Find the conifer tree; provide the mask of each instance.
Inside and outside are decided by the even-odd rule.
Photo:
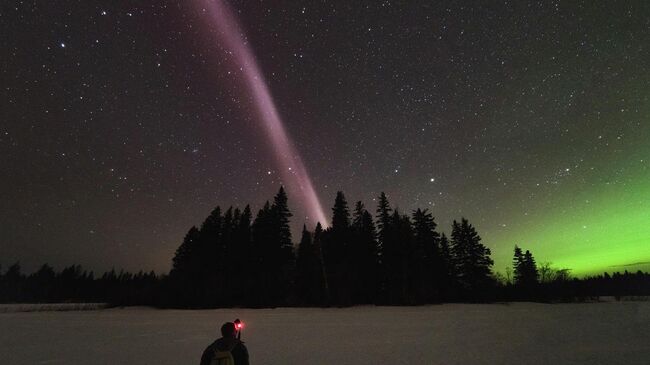
[[[275,195],[272,206],[268,201],[259,212],[252,226],[253,247],[258,265],[255,286],[257,297],[253,299],[259,302],[254,304],[275,306],[285,304],[291,285],[291,267],[294,263],[293,248],[291,240],[290,221],[291,213],[288,207],[288,199],[284,188],[280,187],[279,192]]]
[[[401,215],[396,208],[392,214],[388,223],[384,225],[384,239],[382,247],[382,256],[381,256],[384,281],[384,288],[385,292],[382,299],[388,304],[401,304],[410,303],[415,302],[414,289],[410,280],[411,273],[409,268],[413,258],[410,253],[413,243],[413,236],[411,223],[409,216]]]
[[[522,253],[522,249],[515,245],[514,252],[513,261],[514,283],[527,289],[528,289],[538,283],[539,279],[539,274],[535,260],[531,252],[527,249],[525,253]]]
[[[319,284],[321,276],[317,253],[313,244],[311,233],[308,231],[305,225],[303,225],[302,236],[298,249],[296,263],[296,294],[301,304],[311,305],[318,304],[319,298],[318,299]]]
[[[21,266],[19,262],[16,262],[9,267],[3,276],[2,283],[4,287],[1,294],[5,302],[13,302],[20,301],[25,277],[21,271]]]
[[[197,304],[213,306],[219,304],[223,305],[224,294],[226,291],[226,286],[221,277],[224,271],[225,259],[224,255],[225,245],[222,239],[223,218],[221,209],[218,205],[204,221],[201,226],[199,243],[197,251],[196,277],[192,284],[198,289],[197,298]]]
[[[455,275],[452,255],[449,241],[445,233],[442,233],[440,238],[439,247],[441,266],[440,270],[441,274],[440,289],[441,293],[440,293],[442,300],[448,300],[452,299],[452,292]]]
[[[38,302],[44,302],[53,300],[54,292],[55,288],[56,274],[53,268],[47,264],[43,264],[37,271],[29,277],[31,284],[31,290],[34,296],[34,300]]]
[[[204,301],[202,297],[204,281],[202,276],[204,271],[200,266],[205,262],[202,258],[203,253],[202,250],[201,233],[194,225],[186,234],[182,243],[178,248],[173,259],[173,266],[170,272],[170,287],[169,300],[176,305],[190,306],[194,306]],[[110,294],[118,284],[117,276],[114,270],[103,274],[102,281],[104,287],[104,291]]]
[[[175,277],[183,277],[189,275],[190,272],[195,264],[198,257],[198,251],[197,253],[200,238],[198,229],[193,225],[187,233],[182,243],[177,249],[172,261],[172,268],[170,272],[170,276]]]
[[[204,221],[201,226],[200,230],[201,234],[201,240],[212,248],[216,248],[219,240],[222,226],[222,222],[223,218],[221,213],[221,209],[218,205]]]
[[[218,248],[218,261],[213,264],[217,264],[215,281],[219,283],[221,289],[217,300],[220,304],[229,306],[233,305],[233,295],[236,288],[236,264],[235,257],[234,236],[238,217],[236,217],[238,210],[230,206],[223,215],[221,231]]]
[[[442,264],[447,267],[446,275],[452,275],[452,267],[451,269],[453,259],[452,258],[450,244],[448,239],[445,233],[442,233],[440,239],[439,245],[440,249],[440,253]]]
[[[361,201],[357,201],[353,215],[351,246],[348,253],[351,257],[350,274],[353,303],[373,303],[377,292],[378,250],[376,236],[376,232],[372,216],[364,207]]]
[[[378,199],[378,204],[376,212],[377,214],[377,222],[378,236],[380,245],[382,244],[388,231],[390,227],[391,217],[391,209],[385,193],[382,191]]]
[[[272,244],[273,239],[272,228],[273,223],[270,202],[266,201],[263,207],[258,212],[251,228],[252,241],[251,250],[251,259],[252,263],[251,268],[252,279],[251,284],[251,295],[247,297],[248,301],[248,305],[258,306],[269,303],[270,291],[270,281],[278,279],[273,271],[272,258],[273,255]]]
[[[288,207],[288,198],[285,190],[282,185],[274,198],[274,202],[272,206],[272,211],[274,223],[278,226],[273,228],[277,229],[278,240],[278,245],[284,249],[292,250],[291,232],[290,225],[289,225],[292,214]]]
[[[334,205],[332,209],[333,213],[332,218],[332,230],[338,230],[343,232],[347,230],[350,226],[350,214],[348,206],[347,201],[342,191],[338,191],[336,195],[335,201]]]
[[[286,303],[290,290],[293,285],[293,268],[295,264],[295,257],[291,234],[290,221],[292,214],[289,209],[288,204],[288,198],[285,190],[282,185],[274,198],[274,202],[271,209],[273,223],[272,228],[274,240],[273,244],[275,253],[272,256],[278,271],[278,281],[273,284],[274,290],[274,302],[278,305]]]
[[[387,252],[386,245],[392,235],[392,223],[391,214],[392,210],[385,193],[383,191],[378,198],[378,203],[376,211],[377,224],[378,258],[378,276],[377,291],[379,301],[383,303],[388,302],[389,292],[388,288],[390,275],[386,260]]]
[[[249,204],[244,209],[240,214],[236,224],[236,228],[234,236],[233,249],[233,259],[236,267],[235,272],[236,284],[233,290],[233,295],[237,304],[247,304],[251,302],[250,297],[252,294],[255,266],[255,258],[251,243],[251,234],[252,214]]]
[[[249,205],[246,205],[240,216],[239,223],[238,235],[238,239],[242,242],[249,242],[250,238],[251,231],[252,215],[251,210]]]
[[[324,232],[321,223],[318,221],[314,231],[313,240],[313,245],[318,257],[318,263],[320,270],[320,279],[318,282],[318,303],[325,305],[331,305],[331,297],[328,278],[327,270],[323,256],[323,248]]]
[[[337,304],[344,305],[350,304],[351,289],[347,278],[349,277],[350,259],[348,250],[350,246],[349,241],[351,237],[350,222],[350,214],[346,199],[343,193],[339,191],[336,196],[334,205],[332,209],[332,224],[325,233],[323,249],[324,262],[327,268],[328,280],[332,296],[332,300]]]
[[[524,276],[524,263],[523,261],[524,257],[521,248],[516,245],[514,247],[514,252],[512,265],[514,278],[514,283],[519,285],[522,281]]]
[[[418,302],[431,301],[440,297],[440,284],[444,278],[444,273],[442,267],[439,243],[440,239],[440,235],[436,230],[436,224],[432,215],[426,210],[417,209],[413,213],[413,223],[414,243],[412,252],[413,257],[412,275],[415,281],[415,288]]]
[[[417,257],[414,248],[412,223],[409,216],[400,214],[396,208],[393,215],[394,224],[394,233],[390,241],[392,246],[394,246],[395,262],[393,273],[396,286],[393,290],[393,294],[396,295],[394,304],[415,304],[417,300],[416,295],[416,281],[417,267],[420,267],[421,257]]]
[[[15,281],[16,282],[21,280],[25,277],[24,276],[21,271],[21,267],[20,262],[16,262],[9,267],[4,275],[4,279],[11,281]]]
[[[532,254],[529,250],[526,250],[523,260],[525,264],[525,276],[527,285],[534,285],[538,283],[539,275],[536,263],[534,258]]]
[[[476,294],[480,294],[480,291],[485,289],[490,282],[491,268],[493,261],[490,256],[491,251],[480,242],[481,240],[475,229],[466,219],[462,218],[461,222],[454,221],[452,225],[452,252],[455,269],[456,279],[459,284],[461,289]]]

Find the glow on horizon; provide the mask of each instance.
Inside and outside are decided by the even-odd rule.
[[[328,226],[326,216],[318,198],[307,170],[297,150],[290,140],[259,66],[252,50],[245,38],[244,33],[239,25],[235,15],[223,0],[198,0],[202,6],[201,10],[209,14],[217,31],[218,36],[223,46],[231,51],[236,63],[240,66],[247,86],[252,95],[257,112],[267,135],[271,140],[274,151],[279,164],[283,179],[287,182],[287,189],[296,194],[302,201],[308,213],[308,218],[315,218],[314,222],[320,222],[324,227]]]
[[[625,184],[604,184],[579,191],[568,192],[552,203],[552,207],[536,219],[525,223],[513,230],[490,235],[489,241],[501,245],[493,251],[495,260],[495,271],[501,271],[511,263],[514,245],[531,250],[538,262],[551,262],[555,268],[568,268],[577,276],[600,274],[604,272],[650,270],[650,197],[650,171],[640,170],[627,177],[623,177]]]

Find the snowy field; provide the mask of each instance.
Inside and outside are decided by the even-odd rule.
[[[611,303],[562,304],[551,305],[527,303],[471,305],[461,304],[415,307],[359,307],[343,309],[301,309],[289,308],[258,310],[205,310],[189,311],[140,308],[110,309],[91,311],[0,313],[0,364],[198,364],[201,352],[215,338],[221,323],[240,317],[246,324],[243,336],[251,356],[251,364],[562,364],[650,364],[650,302],[615,302]]]

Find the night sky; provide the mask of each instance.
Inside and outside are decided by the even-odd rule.
[[[312,228],[320,210],[309,196],[309,180],[327,218],[337,190],[343,190],[350,204],[360,199],[374,212],[377,195],[385,190],[392,205],[407,213],[418,206],[432,210],[441,231],[449,233],[452,219],[469,218],[492,251],[496,270],[504,272],[515,244],[531,250],[538,261],[573,269],[574,274],[650,268],[650,6],[647,1],[436,2],[430,1],[225,1],[195,0],[118,2],[116,1],[5,1],[0,9],[0,198],[0,263],[4,269],[18,259],[27,272],[46,262],[58,268],[75,263],[97,271],[115,269],[168,271],[173,253],[191,225],[199,225],[214,207],[251,204],[254,212],[283,185],[287,185],[295,230],[305,222]],[[261,110],[274,106],[286,138],[282,137]]]

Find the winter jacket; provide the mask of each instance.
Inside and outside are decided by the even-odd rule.
[[[206,348],[202,355],[200,365],[209,365],[214,355],[215,351],[230,351],[234,359],[236,365],[249,365],[249,357],[247,349],[243,343],[243,342],[235,338],[222,338],[218,339]]]

